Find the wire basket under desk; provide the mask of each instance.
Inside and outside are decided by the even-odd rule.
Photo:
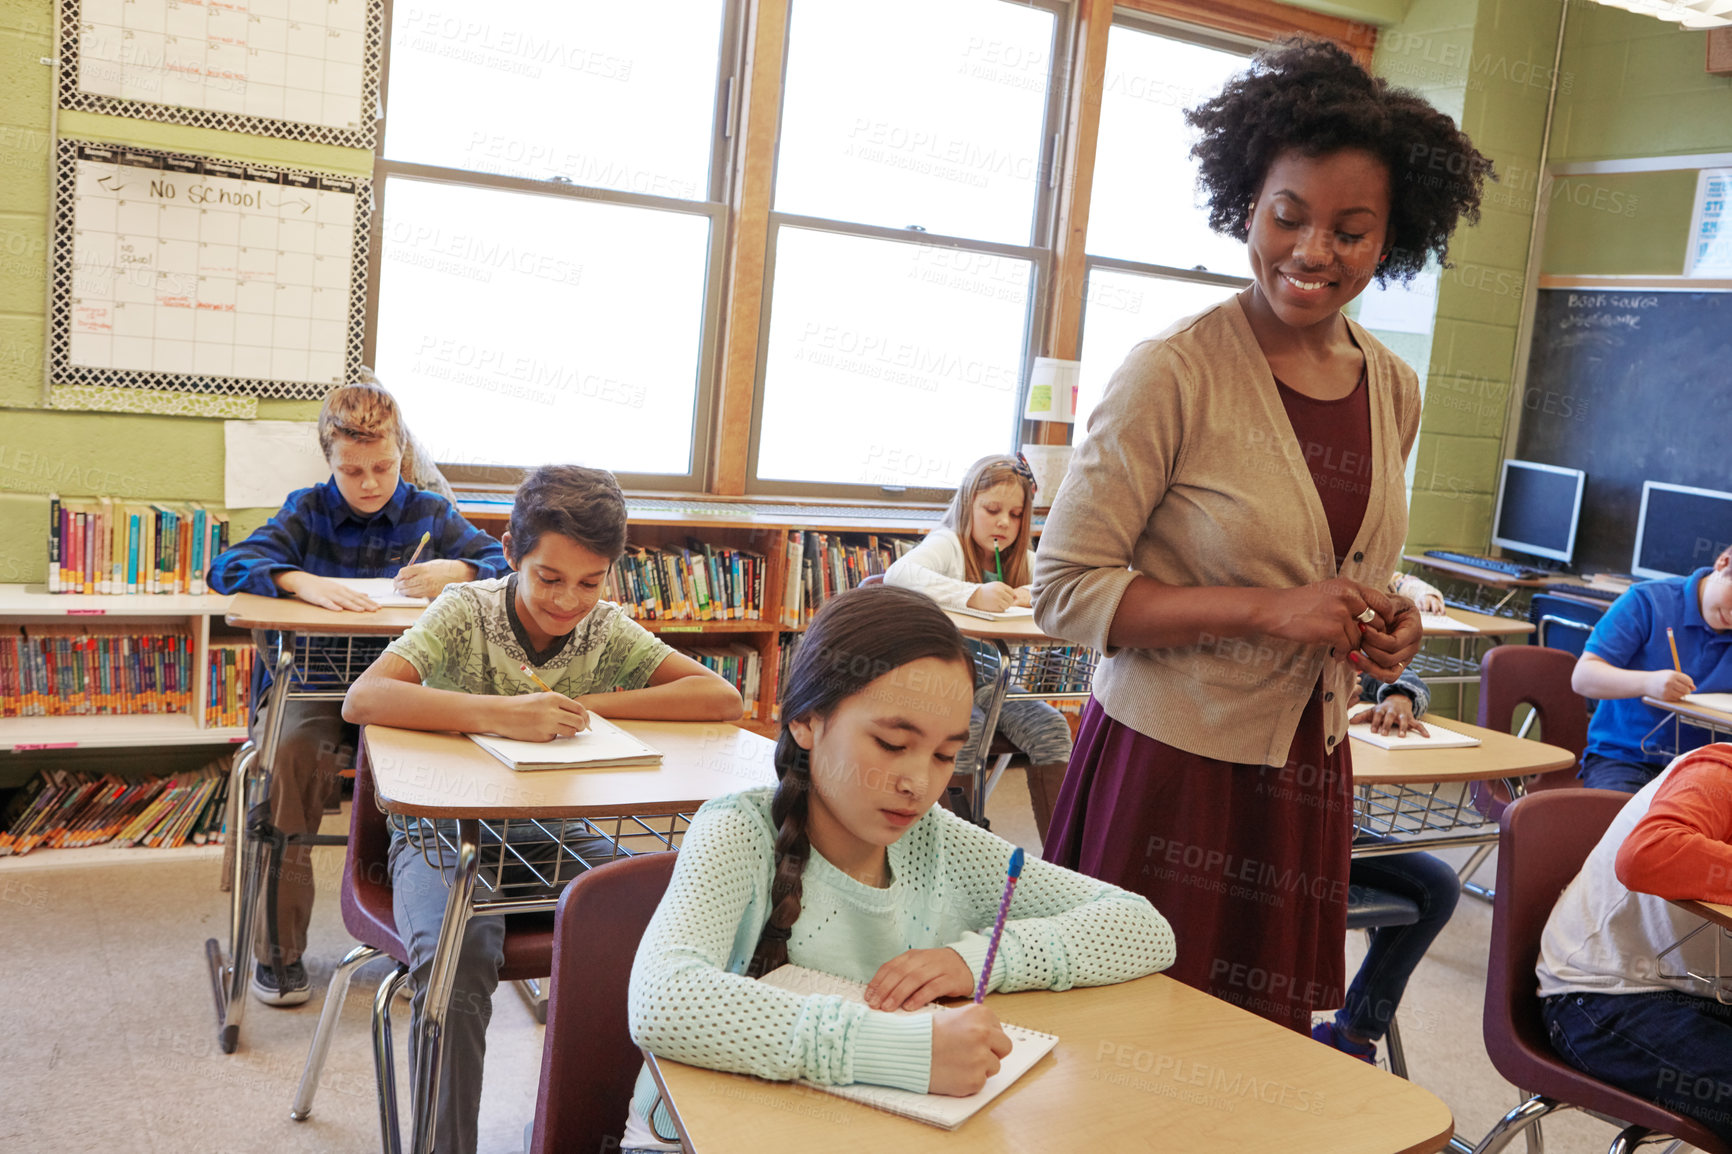
[[[1085,646],[1024,644],[1010,647],[1009,664],[1009,693],[1020,696],[1075,695],[1086,696],[1090,691],[1099,653]]]
[[[1471,791],[1467,783],[1453,782],[1423,785],[1359,785],[1354,793],[1354,823],[1357,834],[1386,839],[1405,840],[1447,834],[1495,832],[1497,824],[1473,806]]]
[[[498,898],[526,896],[560,888],[586,870],[616,858],[676,850],[693,814],[671,814],[655,816],[626,816],[591,819],[509,819],[479,822],[477,889]],[[388,814],[389,825],[418,848],[424,860],[449,881],[454,872],[459,848],[457,822],[451,819],[433,819]]]
[[[289,678],[290,692],[298,696],[342,695],[385,650],[394,638],[377,636],[341,636],[295,633],[293,637],[293,662]],[[258,645],[272,674],[281,655],[285,634],[271,630]]]

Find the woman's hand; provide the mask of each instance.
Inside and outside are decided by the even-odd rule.
[[[393,580],[393,588],[398,592],[408,596],[434,598],[449,584],[469,581],[474,579],[476,568],[467,562],[453,559],[438,559],[407,566],[401,569]]]
[[[1394,682],[1419,648],[1423,640],[1423,624],[1419,609],[1407,598],[1392,594],[1387,599],[1390,604],[1390,614],[1363,626],[1362,648],[1356,666],[1386,684]]]
[[[543,742],[559,737],[575,735],[589,727],[589,714],[585,706],[562,694],[554,692],[537,693],[493,698],[495,713],[492,731],[503,737],[519,740]]]
[[[1012,1044],[993,1013],[984,1004],[971,1004],[961,1008],[934,1013],[932,1027],[932,1045],[928,1092],[956,1096],[967,1096],[979,1092],[990,1077],[999,1071],[1002,1058],[1010,1053]]]
[[[1001,582],[989,582],[978,586],[966,603],[968,607],[991,612],[1002,612],[1012,607],[1017,602],[1017,592],[1010,586]]]
[[[1281,639],[1328,647],[1333,657],[1342,660],[1359,648],[1366,631],[1376,628],[1395,617],[1395,601],[1411,608],[1411,603],[1346,578],[1334,578],[1297,588],[1268,591],[1265,634]],[[1361,619],[1368,607],[1374,616],[1368,622]]]
[[[1392,733],[1402,737],[1411,731],[1421,736],[1429,736],[1427,729],[1413,716],[1413,701],[1402,692],[1393,692],[1373,708],[1364,710],[1348,719],[1350,725],[1369,721],[1373,733],[1384,735]]]
[[[942,997],[972,995],[975,987],[974,975],[960,955],[948,946],[932,949],[911,949],[883,964],[867,985],[864,996],[865,1004],[872,1009],[887,1011],[916,1009]]]

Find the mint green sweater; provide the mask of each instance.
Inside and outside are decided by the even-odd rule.
[[[806,1079],[825,1084],[864,1082],[926,1092],[930,1070],[931,1018],[874,1011],[834,996],[802,996],[763,985],[743,976],[771,908],[775,829],[770,814],[773,791],[764,788],[712,800],[701,808],[684,838],[671,884],[640,944],[631,978],[628,1013],[634,1040],[659,1057],[776,1080]],[[803,873],[802,910],[788,945],[789,962],[867,983],[883,963],[910,949],[950,946],[979,978],[1002,893],[1010,843],[935,806],[887,850],[892,882],[883,890],[859,883],[813,852]],[[1174,937],[1166,921],[1144,897],[1031,857],[1016,888],[988,989],[1005,991],[1113,984],[1165,969],[1175,958]],[[639,1078],[633,1106],[664,1137],[675,1133],[646,1068]]]

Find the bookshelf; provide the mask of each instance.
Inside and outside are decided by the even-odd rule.
[[[748,644],[758,651],[761,672],[752,714],[738,724],[770,737],[780,730],[773,718],[783,635],[800,633],[803,627],[786,625],[780,618],[790,579],[788,551],[789,533],[810,532],[855,537],[867,535],[918,538],[939,525],[942,507],[876,506],[840,503],[828,506],[808,500],[785,504],[756,500],[729,501],[711,496],[659,494],[652,498],[628,496],[628,549],[679,549],[694,541],[764,556],[763,611],[757,618],[725,621],[643,620],[639,622],[675,648],[733,642]],[[458,507],[471,522],[497,537],[503,533],[510,513],[510,493],[459,492]]]
[[[203,723],[206,701],[205,664],[212,640],[215,617],[219,640],[223,639],[221,619],[231,598],[219,595],[106,595],[50,594],[44,585],[0,584],[0,625],[123,623],[128,626],[183,628],[193,640],[193,701],[190,713],[0,718],[0,752],[109,748],[235,744],[245,740],[245,727],[206,727]],[[12,784],[11,774],[0,774],[0,788]]]

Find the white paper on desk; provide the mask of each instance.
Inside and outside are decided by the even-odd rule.
[[[1393,750],[1472,747],[1482,744],[1479,738],[1457,732],[1427,720],[1423,722],[1429,732],[1429,736],[1422,736],[1413,731],[1403,736],[1392,734],[1376,734],[1369,723],[1362,723],[1349,726],[1348,734],[1352,738],[1383,749]]]
[[[1432,614],[1426,613],[1422,615],[1422,630],[1428,633],[1451,632],[1471,633],[1476,631],[1472,625],[1458,620],[1446,614]]]
[[[998,621],[1032,617],[1032,607],[1018,607],[1014,607],[1001,612],[997,612],[982,610],[971,607],[961,607],[951,611],[982,619]]]
[[[334,578],[338,583],[375,601],[381,608],[404,607],[422,607],[429,604],[429,598],[405,595],[394,590],[392,578]]]
[[[316,423],[278,420],[242,421],[225,421],[224,505],[229,509],[280,507],[290,492],[326,481],[332,472],[319,447]]]
[[[663,758],[660,752],[603,718],[591,713],[589,730],[572,736],[556,738],[547,742],[524,741],[480,734],[469,734],[470,740],[514,770],[577,769],[660,765]]]
[[[1732,693],[1720,692],[1718,693],[1693,693],[1684,695],[1682,701],[1702,707],[1732,714]]]
[[[831,1094],[952,1131],[1005,1090],[1056,1046],[1057,1036],[1001,1022],[1014,1047],[1001,1061],[1001,1067],[976,1094],[965,1097],[920,1093],[873,1084],[822,1085],[805,1082]],[[853,1002],[864,1003],[864,984],[798,965],[784,965],[758,979],[766,984],[801,995],[821,994],[836,995]],[[947,1008],[933,1004],[911,1013],[946,1013]]]

